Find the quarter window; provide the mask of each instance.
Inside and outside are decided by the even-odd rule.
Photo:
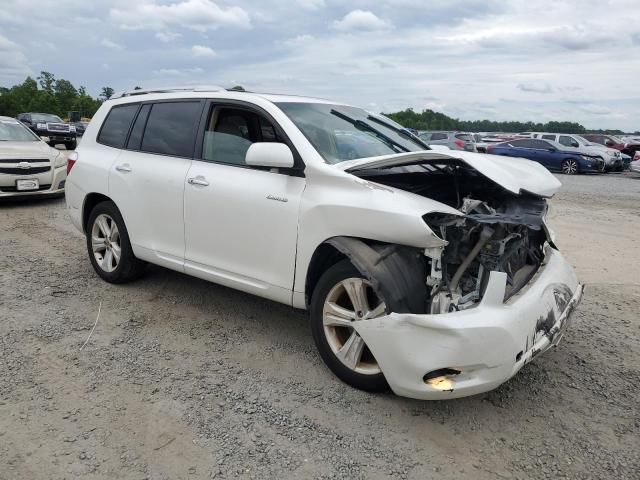
[[[192,157],[198,119],[201,110],[200,102],[164,102],[154,104],[150,111],[140,149],[145,152],[186,157]]]
[[[112,147],[119,148],[123,147],[132,122],[139,106],[138,104],[129,104],[121,106],[116,106],[112,108],[104,122],[98,137],[98,142]]]

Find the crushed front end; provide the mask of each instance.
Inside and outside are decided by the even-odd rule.
[[[426,248],[415,262],[422,262],[422,269],[405,269],[394,277],[398,285],[422,285],[411,290],[425,295],[421,303],[390,304],[387,315],[371,320],[354,322],[354,327],[374,355],[393,391],[399,395],[421,399],[441,399],[462,397],[488,391],[506,381],[537,355],[558,343],[567,328],[572,312],[581,300],[583,289],[571,267],[559,252],[545,223],[547,204],[545,197],[524,192],[517,194],[507,191],[473,170],[460,165],[447,164],[431,168],[430,175],[405,169],[370,172],[361,175],[389,186],[399,187],[426,196],[428,191],[436,194],[437,200],[457,209],[459,214],[432,212],[422,217],[433,233],[442,241],[439,246]],[[381,280],[374,269],[361,264],[360,271],[377,280],[382,298],[393,298],[385,285],[391,282],[388,277]],[[387,254],[371,262],[378,270],[393,257]]]

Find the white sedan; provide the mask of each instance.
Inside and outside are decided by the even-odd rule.
[[[13,118],[0,116],[0,197],[57,196],[63,195],[66,177],[66,156],[48,145],[19,121]]]

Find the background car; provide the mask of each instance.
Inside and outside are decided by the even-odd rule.
[[[538,162],[550,170],[560,171],[569,175],[588,172],[604,172],[604,161],[597,157],[591,156],[583,152],[578,148],[568,147],[554,141],[538,139],[518,139],[503,143],[489,146],[487,152],[491,154],[525,158]]]
[[[632,162],[631,161],[630,168],[631,172],[635,173],[640,174],[640,157]]]
[[[476,152],[475,141],[471,133],[438,131],[436,132],[423,131],[418,134],[418,136],[421,140],[430,145],[443,145],[452,150],[462,150]]]
[[[54,196],[63,194],[66,178],[66,166],[67,162],[64,154],[49,146],[19,121],[13,118],[0,116],[0,198],[22,196]]]
[[[17,118],[39,136],[45,138],[47,143],[51,146],[58,144],[64,144],[67,150],[72,150],[76,148],[77,143],[76,126],[65,123],[59,116],[47,113],[20,113]]]
[[[582,136],[591,142],[603,145],[620,151],[632,157],[635,155],[635,152],[640,151],[640,142],[630,139],[630,141],[626,141],[619,137],[613,135],[593,134],[583,134]]]
[[[545,133],[536,132],[531,134],[531,138],[535,138],[553,141],[570,148],[579,148],[583,152],[595,157],[601,158],[604,162],[606,171],[622,171],[624,167],[620,151],[599,144],[595,144],[589,141],[585,138],[579,135],[573,134]]]

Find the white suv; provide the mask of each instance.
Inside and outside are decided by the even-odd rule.
[[[126,92],[104,103],[92,120],[77,151],[71,156],[66,198],[73,223],[86,234],[88,254],[95,271],[108,282],[121,283],[139,277],[146,261],[309,311],[312,333],[323,360],[339,378],[358,388],[376,392],[389,387],[398,394],[421,399],[453,398],[491,390],[511,377],[532,358],[560,340],[583,288],[555,245],[545,223],[546,199],[561,185],[543,166],[531,161],[465,152],[434,152],[392,120],[354,107],[318,99],[204,89]]]

